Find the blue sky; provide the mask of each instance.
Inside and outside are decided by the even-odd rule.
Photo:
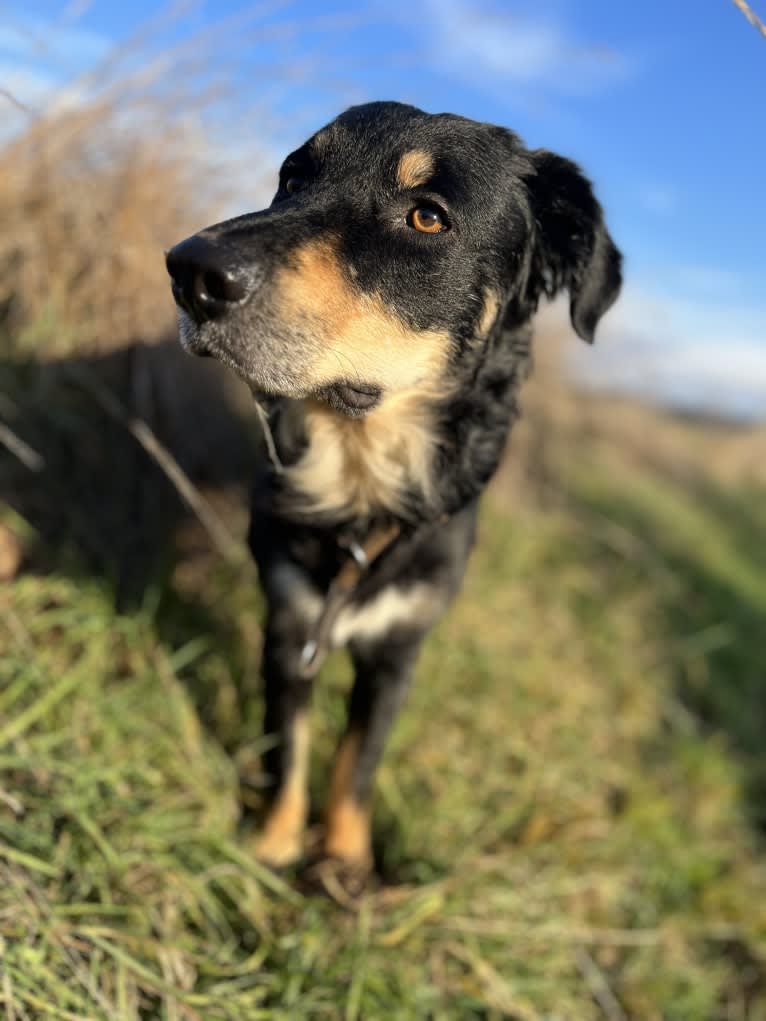
[[[401,99],[434,111],[447,110],[513,127],[531,146],[545,146],[577,159],[596,183],[612,232],[627,256],[626,296],[605,321],[603,354],[576,362],[592,380],[619,384],[685,402],[705,402],[752,414],[766,407],[766,135],[763,106],[766,89],[766,43],[729,0],[641,0],[549,0],[476,3],[454,0],[358,5],[342,0],[329,4],[265,2],[253,5],[220,0],[185,4],[171,21],[153,30],[157,47],[211,28],[229,17],[233,21],[211,44],[213,69],[234,79],[234,97],[221,116],[235,125],[264,104],[274,115],[260,124],[262,146],[276,158],[349,103],[372,98]],[[45,91],[86,66],[157,13],[156,5],[140,0],[125,4],[32,0],[0,4],[0,82],[28,102],[44,102]]]

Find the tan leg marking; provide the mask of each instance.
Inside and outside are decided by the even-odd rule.
[[[325,853],[330,856],[339,858],[346,862],[365,869],[371,868],[373,862],[371,838],[371,813],[369,805],[360,803],[354,796],[352,790],[353,775],[359,755],[361,735],[358,731],[351,731],[343,739],[339,747],[332,776],[326,818]]]
[[[10,581],[18,575],[23,559],[23,547],[13,532],[4,525],[0,523],[0,581]]]
[[[294,863],[302,854],[302,839],[308,813],[308,793],[307,789],[310,737],[308,715],[304,713],[296,717],[292,731],[293,751],[292,764],[265,821],[263,831],[255,846],[255,856],[269,865],[282,866]]]

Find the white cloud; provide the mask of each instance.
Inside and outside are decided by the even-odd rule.
[[[593,352],[574,346],[570,349],[570,364],[576,377],[587,385],[625,391],[677,406],[766,419],[766,307],[745,306],[737,302],[672,300],[636,285],[628,284],[620,300],[605,318],[600,328],[596,348]]]
[[[745,282],[740,274],[722,267],[702,265],[681,265],[676,268],[675,273],[679,283],[684,289],[694,292],[706,294],[715,297],[734,297],[742,294],[745,289]]]
[[[28,66],[24,64],[0,59],[0,88],[4,89],[16,100],[21,104],[34,108],[41,101],[50,94],[55,85],[54,79],[41,69]]]
[[[556,91],[590,91],[627,74],[628,66],[624,58],[607,47],[583,43],[571,37],[563,25],[552,20],[487,9],[482,10],[464,0],[429,0],[428,5],[433,16],[428,26],[429,34],[433,38],[432,58],[441,69],[473,78],[477,81],[501,78],[520,84],[543,86]]]
[[[6,96],[0,95],[0,108],[3,118],[0,136],[7,137],[19,128],[24,116],[16,107],[16,103],[38,113],[55,98],[57,106],[72,107],[82,99],[79,88],[70,84],[78,75],[94,66],[111,49],[112,43],[107,37],[71,24],[64,20],[45,22],[37,18],[23,18],[18,14],[14,20],[0,25],[0,89],[5,90]],[[5,106],[11,109],[10,115],[6,117]]]
[[[0,58],[0,144],[12,137],[28,123],[29,116],[40,110],[52,95],[55,85],[51,77],[40,70]]]
[[[81,72],[92,67],[109,49],[111,44],[107,37],[60,22],[44,23],[36,19],[21,20],[18,16],[16,20],[0,26],[0,132],[0,141],[9,138],[25,125],[29,113],[38,113],[54,104],[57,109],[70,108],[81,102],[83,95],[80,87],[70,84]]]

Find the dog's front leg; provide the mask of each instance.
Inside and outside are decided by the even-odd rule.
[[[299,665],[303,637],[300,623],[287,606],[270,609],[266,627],[262,668],[265,704],[264,729],[276,742],[264,755],[264,767],[272,785],[270,804],[261,834],[255,845],[255,853],[259,859],[275,868],[295,862],[303,852],[303,836],[308,814],[308,776],[310,745],[309,707],[311,692],[311,682],[302,677]]]
[[[387,736],[406,694],[422,639],[421,635],[392,635],[370,642],[351,642],[351,652],[356,673],[350,701],[347,728],[339,746],[332,775],[326,815],[325,855],[364,876],[372,870],[371,801],[374,776]]]

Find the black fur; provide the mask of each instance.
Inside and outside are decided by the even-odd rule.
[[[250,541],[270,605],[264,665],[267,727],[282,738],[267,762],[278,792],[291,763],[291,722],[310,697],[309,685],[299,678],[298,657],[309,626],[277,576],[286,563],[298,568],[317,593],[325,593],[347,555],[338,544],[340,535],[362,537],[397,516],[402,535],[373,566],[352,597],[358,611],[393,586],[401,594],[424,582],[432,587],[435,620],[458,589],[473,540],[479,496],[498,465],[516,409],[517,388],[528,372],[532,316],[541,297],[569,291],[573,328],[591,342],[597,324],[619,292],[621,258],[609,235],[589,182],[572,162],[545,151],[528,151],[511,131],[449,115],[432,115],[396,103],[375,103],[350,109],[286,159],[271,207],[207,229],[170,252],[169,266],[184,319],[187,346],[228,362],[268,402],[280,459],[288,467],[301,457],[310,438],[286,415],[287,401],[322,400],[340,415],[365,416],[387,400],[379,379],[345,375],[340,361],[338,378],[313,387],[299,368],[312,340],[306,331],[275,321],[274,275],[308,239],[332,238],[349,285],[361,295],[375,295],[412,331],[442,331],[448,338],[448,376],[455,392],[436,409],[431,491],[413,479],[398,515],[381,508],[362,517],[313,513],[268,462],[254,485]],[[353,797],[365,801],[388,726],[401,699],[421,642],[432,621],[396,622],[380,635],[349,640],[357,674],[350,710],[350,728],[361,728],[363,739],[353,781]],[[409,190],[397,185],[397,161],[408,150],[421,150],[433,158],[433,174],[425,185]],[[420,203],[440,208],[449,229],[434,235],[421,234],[409,225],[409,212]],[[487,297],[495,296],[496,314],[484,336],[478,336]],[[208,293],[192,284],[210,264]]]

